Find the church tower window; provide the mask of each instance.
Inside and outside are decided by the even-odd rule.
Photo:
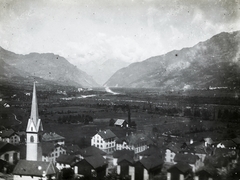
[[[30,142],[34,142],[34,137],[32,135],[30,138]]]

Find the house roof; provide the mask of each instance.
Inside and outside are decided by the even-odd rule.
[[[155,147],[156,146],[151,146],[151,147],[142,152],[139,153],[139,155],[144,156],[150,156],[154,154],[159,154],[160,155],[161,154],[159,148]]]
[[[170,171],[175,168],[177,169],[184,174],[187,172],[192,170],[192,168],[189,164],[185,163],[178,163],[174,165],[169,168],[168,171]]]
[[[133,156],[132,156],[128,154],[125,154],[119,157],[117,162],[118,164],[122,162],[123,161],[127,161],[131,164],[134,164],[134,161]]]
[[[153,155],[149,157],[141,159],[140,162],[147,170],[151,170],[152,169],[162,165],[163,163],[163,161],[161,157],[155,154],[156,155]]]
[[[132,134],[125,137],[117,140],[116,142],[119,143],[123,143],[125,141],[127,144],[132,145],[134,146],[139,144],[140,143],[145,143],[147,145],[153,144],[152,140],[145,134],[143,133],[139,133],[137,134]]]
[[[0,140],[0,155],[1,155],[7,152],[12,151],[19,151],[18,147],[15,146],[15,145],[5,142],[1,142]]]
[[[195,164],[196,162],[199,158],[197,155],[189,154],[187,154],[177,153],[174,158],[174,161],[177,162],[184,162],[190,164]]]
[[[117,121],[113,124],[116,125],[123,125],[124,121],[125,122],[127,121],[123,119],[117,119]]]
[[[87,157],[97,155],[98,154],[102,156],[106,155],[106,153],[98,148],[93,146],[89,146],[89,147],[82,149],[81,149],[80,153],[83,157]]]
[[[219,142],[224,145],[226,147],[236,147],[236,144],[231,140],[227,140]]]
[[[48,155],[53,152],[55,148],[54,143],[50,142],[43,142],[41,143],[42,149],[42,154],[44,155]]]
[[[43,171],[45,171],[46,175],[53,175],[57,173],[58,171],[56,167],[50,162],[37,161],[19,160],[13,171],[13,174],[16,175],[36,176],[41,177],[43,175]]]
[[[60,140],[64,140],[65,138],[55,133],[50,133],[52,132],[43,134],[42,139],[42,141],[51,141]]]
[[[240,145],[240,138],[236,138],[232,139],[232,140],[235,144]]]
[[[129,150],[125,149],[121,150],[118,150],[113,153],[113,157],[116,158],[120,158],[122,156],[126,155],[126,154],[130,156],[131,157],[135,156],[134,155],[134,151]]]
[[[204,172],[210,175],[210,176],[214,176],[217,175],[217,169],[211,166],[204,166],[200,168],[199,168],[196,172],[197,175],[203,173]]]
[[[0,137],[4,138],[8,138],[15,134],[15,131],[12,129],[7,129],[0,131]]]
[[[66,146],[66,153],[69,154],[73,155],[80,154],[81,150],[78,145],[69,145],[71,146]]]
[[[105,165],[107,165],[107,162],[106,161],[101,155],[97,154],[93,156],[86,157],[80,161],[76,163],[75,162],[75,166],[82,166],[82,164],[85,160],[90,166],[92,166],[93,169],[96,169]]]
[[[183,145],[185,144],[181,143],[170,143],[167,145],[167,149],[168,149],[176,153],[180,152],[183,148]]]
[[[116,136],[112,131],[108,129],[108,130],[101,131],[96,134],[100,135],[103,139],[115,138]]]
[[[62,154],[55,160],[59,163],[67,164],[72,165],[73,165],[78,158],[79,160],[79,158],[73,155],[66,155]]]

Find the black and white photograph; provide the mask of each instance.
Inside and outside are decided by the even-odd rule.
[[[0,180],[240,180],[240,0],[59,0],[0,0]]]

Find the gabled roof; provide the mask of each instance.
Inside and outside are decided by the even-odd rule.
[[[42,141],[51,141],[60,140],[64,140],[65,138],[59,135],[54,132],[55,133],[49,132],[51,133],[44,133],[42,137]]]
[[[126,120],[122,119],[117,119],[117,121],[113,124],[115,125],[119,125],[120,126],[124,124],[125,121],[127,124]]]
[[[240,145],[240,138],[236,138],[232,139],[232,140],[235,144]]]
[[[79,158],[73,155],[65,155],[63,154],[59,156],[56,160],[59,164],[60,163],[72,165],[78,160],[79,160]]]
[[[46,156],[53,152],[55,148],[54,144],[51,142],[42,142],[41,147],[42,145],[42,154]]]
[[[143,143],[147,145],[153,144],[152,140],[145,134],[143,133],[140,133],[136,134],[132,134],[125,137],[117,140],[117,143],[123,143],[125,141],[128,145],[135,146],[141,143]]]
[[[1,155],[7,152],[12,151],[19,151],[19,149],[15,146],[12,144],[5,142],[1,142],[0,140],[0,155]]]
[[[226,147],[236,147],[236,144],[231,140],[226,140],[219,143],[222,144]]]
[[[152,155],[152,156],[145,158],[141,159],[140,162],[147,170],[150,170],[157,167],[161,166],[163,163],[163,161],[161,157],[157,155]]]
[[[4,138],[8,138],[15,134],[14,130],[12,129],[7,129],[0,131],[0,137]]]
[[[130,164],[134,164],[134,161],[133,156],[132,156],[128,154],[125,154],[119,157],[117,162],[118,164],[122,162],[122,161],[126,161],[130,163]]]
[[[142,152],[139,153],[139,155],[144,156],[150,156],[154,154],[156,154],[160,155],[161,154],[160,149],[154,146],[151,146],[151,147]]]
[[[80,153],[83,157],[87,157],[91,156],[98,155],[98,154],[102,156],[106,155],[106,153],[98,148],[93,146],[88,147],[83,149],[81,149]]]
[[[81,150],[78,145],[69,145],[71,146],[66,146],[66,152],[67,154],[76,155],[81,153]]]
[[[197,155],[189,154],[185,154],[179,153],[175,155],[174,160],[176,162],[184,162],[190,164],[195,164],[196,162],[199,158]]]
[[[34,176],[42,177],[43,173],[44,170],[46,174],[47,175],[55,175],[58,171],[58,169],[50,162],[37,161],[19,160],[13,171],[14,176],[15,175],[19,175]]]
[[[170,167],[167,171],[170,171],[175,168],[179,170],[180,172],[184,174],[188,172],[188,171],[192,171],[192,168],[189,164],[185,163],[178,163]]]
[[[92,166],[93,169],[96,169],[103,166],[107,165],[107,162],[106,161],[101,155],[97,154],[97,155],[86,157],[80,161],[74,164],[74,166],[82,166],[83,162],[85,161],[91,166]]]
[[[96,134],[100,135],[103,139],[115,138],[116,136],[112,131],[108,129],[108,130],[101,131]]]
[[[195,172],[197,175],[204,172],[210,175],[210,176],[214,176],[217,175],[217,169],[211,166],[204,166],[200,168]]]

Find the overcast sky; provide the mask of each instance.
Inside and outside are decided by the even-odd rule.
[[[223,31],[231,32],[232,31],[240,30],[240,0],[28,0],[27,0],[0,0],[0,46],[8,50],[21,54],[26,54],[32,52],[46,53],[51,52],[63,56],[75,64],[84,63],[91,61],[104,61],[108,59],[118,59],[130,62],[141,61],[152,56],[159,55],[175,49],[180,49],[184,47],[189,47],[207,39],[214,35]]]

